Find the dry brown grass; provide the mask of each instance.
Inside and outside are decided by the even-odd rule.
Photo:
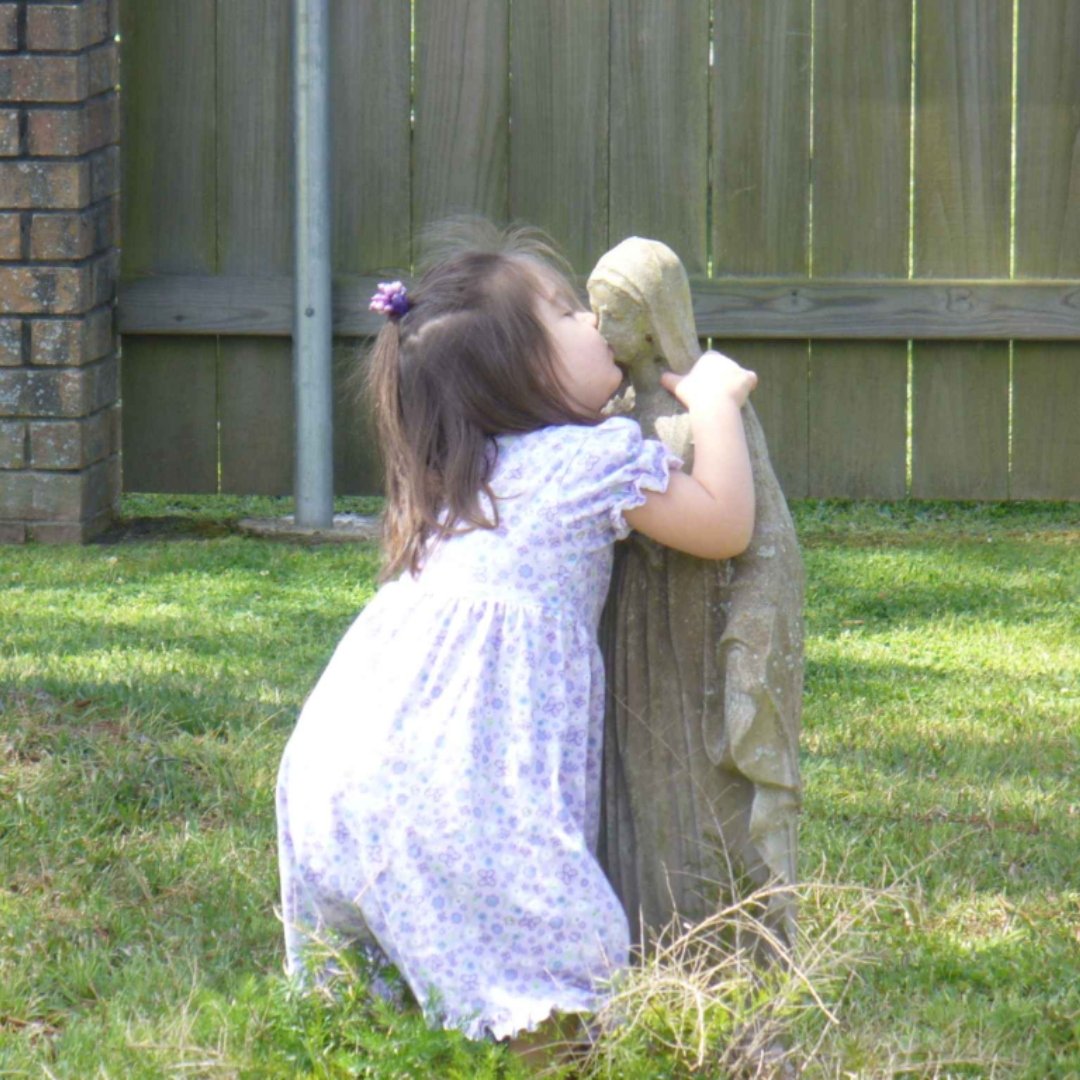
[[[773,885],[728,903],[708,919],[690,926],[676,918],[648,943],[633,968],[620,979],[597,1019],[598,1036],[575,1073],[588,1080],[646,1078],[663,1062],[664,1077],[794,1078],[817,1059],[856,971],[871,958],[870,933],[879,911],[901,902],[894,893],[811,883],[793,887]],[[780,939],[763,917],[764,913],[795,901],[801,913],[793,948]]]

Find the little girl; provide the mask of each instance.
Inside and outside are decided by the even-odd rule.
[[[695,438],[693,474],[627,417],[602,420],[601,411],[622,381],[611,350],[546,246],[519,230],[443,256],[410,291],[397,283],[380,287],[372,306],[387,316],[371,355],[370,380],[386,472],[386,578],[390,578],[348,630],[307,701],[281,762],[277,791],[280,869],[288,971],[304,977],[305,945],[328,934],[353,942],[378,964],[393,963],[433,1022],[496,1040],[534,1029],[552,1014],[594,1011],[610,978],[628,963],[628,922],[594,855],[598,831],[604,679],[596,635],[615,543],[632,529],[705,559],[731,557],[748,545],[754,521],[753,488],[740,411],[757,378],[719,353],[706,353],[685,378],[665,373],[663,383],[688,409]]]

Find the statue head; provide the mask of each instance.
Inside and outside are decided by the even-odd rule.
[[[660,373],[668,369],[681,373],[688,371],[698,357],[700,350],[696,337],[689,282],[681,261],[671,249],[658,241],[631,236],[606,253],[598,262],[587,282],[590,303],[599,320],[600,332],[613,348],[616,361],[627,370],[633,385],[638,392],[658,386]]]

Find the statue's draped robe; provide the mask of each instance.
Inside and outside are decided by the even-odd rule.
[[[701,922],[732,897],[769,884],[794,885],[796,878],[796,826],[800,792],[798,756],[803,667],[803,570],[793,523],[771,465],[760,425],[749,403],[743,413],[755,484],[756,522],[750,546],[740,557],[725,561],[705,561],[664,547],[638,534],[617,546],[614,571],[601,631],[608,682],[600,859],[625,908],[634,934],[660,932],[676,914],[684,921]],[[638,396],[634,411],[649,437],[679,437],[669,417],[678,410],[672,399],[661,391]],[[764,911],[764,923],[782,948],[791,942],[795,909],[790,890],[774,891]],[[607,261],[615,255],[619,286],[632,275],[638,252],[627,262],[617,260],[625,244],[646,245],[677,262],[675,255],[654,242],[634,240],[622,244],[599,263],[589,287],[609,305],[627,302],[593,288]],[[694,335],[688,285],[675,284],[686,295],[683,337]],[[631,315],[640,324],[640,304]]]

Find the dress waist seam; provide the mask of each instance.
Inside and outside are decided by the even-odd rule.
[[[566,617],[575,622],[579,619],[571,600],[544,600],[510,589],[459,583],[443,583],[420,580],[413,580],[409,587],[421,594],[467,602],[479,602],[495,604],[504,607],[530,609],[549,616]]]

